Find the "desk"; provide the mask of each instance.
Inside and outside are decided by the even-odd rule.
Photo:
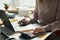
[[[14,18],[19,20],[12,23],[13,27],[15,30],[16,31],[21,31],[25,30],[34,29],[38,27],[40,27],[40,25],[36,24],[30,24],[26,26],[19,26],[19,24],[17,22],[22,19],[24,19],[24,17],[15,16],[17,17],[16,18]],[[50,31],[50,33],[46,33],[45,35],[40,36],[33,39],[31,40],[43,40],[47,38],[51,33]],[[25,19],[29,20],[29,18],[27,18]],[[31,31],[30,31],[28,32],[33,32]],[[13,37],[15,37],[14,35]],[[19,35],[19,34],[18,33],[18,35]],[[17,36],[16,35],[16,37],[17,37]]]
[[[48,33],[44,35],[41,35],[41,36],[31,39],[32,40],[44,40],[52,33]],[[22,34],[19,33],[17,34],[13,34],[15,35],[10,36],[10,38],[16,38],[18,40],[22,40],[18,37]]]
[[[15,31],[21,31],[25,30],[34,29],[38,27],[40,27],[40,25],[36,24],[30,24],[26,26],[19,26],[18,21],[23,19],[25,17],[19,17],[17,14],[14,19],[18,20],[17,21],[10,23],[12,24]],[[43,40],[48,37],[51,33],[50,31],[50,33],[46,33],[45,35],[40,36],[33,39],[31,40]],[[18,34],[14,34],[14,35],[8,37],[13,37],[17,39],[18,40],[20,40],[18,38],[19,34],[18,32]],[[29,18],[25,18],[28,20],[29,20]],[[30,32],[30,31],[29,30],[29,32]]]

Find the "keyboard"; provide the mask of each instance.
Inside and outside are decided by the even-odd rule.
[[[9,36],[14,34],[14,32],[9,29],[5,27],[1,27],[1,30],[5,35]]]

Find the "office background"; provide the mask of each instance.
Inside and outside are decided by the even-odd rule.
[[[0,5],[1,3],[0,8],[0,9],[4,9],[3,6],[4,8],[4,3],[8,3],[9,5],[9,9],[16,9],[18,7],[23,7],[34,8],[35,6],[36,0],[0,0]]]

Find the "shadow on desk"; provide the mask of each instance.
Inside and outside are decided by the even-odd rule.
[[[57,30],[59,31],[54,32],[56,36],[60,38],[60,30]]]
[[[56,31],[46,38],[45,40],[60,40],[60,30]]]

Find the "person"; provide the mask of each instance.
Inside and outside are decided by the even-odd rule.
[[[29,21],[25,20],[23,20],[24,22],[22,23],[26,23],[27,21],[27,24],[32,23],[38,22],[36,21],[39,20],[41,25],[42,23],[44,26],[40,28],[36,28],[33,32],[33,34],[36,33],[41,32],[52,31],[57,28],[59,31],[60,29],[60,24],[58,19],[60,19],[56,16],[59,15],[59,10],[58,12],[59,8],[59,2],[60,0],[36,0],[36,7],[34,11],[34,18]],[[56,22],[56,20],[57,20],[57,21]],[[21,24],[21,21],[20,22]]]

